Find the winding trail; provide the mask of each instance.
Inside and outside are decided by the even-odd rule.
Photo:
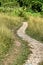
[[[38,65],[39,62],[43,60],[43,44],[36,40],[32,38],[25,33],[26,28],[28,27],[28,23],[27,22],[23,22],[23,24],[17,32],[17,35],[23,39],[23,40],[27,41],[32,48],[31,47],[32,55],[31,53],[29,58],[28,56],[28,59],[24,65]]]

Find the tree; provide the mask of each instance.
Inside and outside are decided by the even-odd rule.
[[[31,4],[31,9],[36,12],[41,12],[42,10],[42,4],[39,2],[33,2],[32,6]]]
[[[0,5],[1,7],[1,3],[0,1]]]

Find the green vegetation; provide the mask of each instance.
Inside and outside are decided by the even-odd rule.
[[[43,1],[41,0],[35,0],[37,1],[33,0],[1,0],[0,3],[0,9],[1,11],[5,13],[7,9],[8,12],[10,8],[11,9],[10,12],[11,12],[13,8],[14,10],[17,6],[17,9],[23,7],[23,11],[25,8],[29,10],[28,11],[31,9],[32,10],[35,12],[42,12],[43,10]],[[9,8],[9,9],[8,10],[8,8]],[[3,11],[3,10],[4,10],[5,11]],[[26,9],[26,11],[27,11],[27,10]]]
[[[27,27],[26,33],[32,37],[42,42],[43,42],[43,18],[36,16],[38,17],[34,16],[30,15],[32,16],[29,16],[28,25],[28,29]]]
[[[17,56],[16,62],[14,61],[15,62],[11,65],[23,65],[23,62],[24,64],[26,60],[28,55],[31,53],[32,53],[29,49],[30,47],[26,44],[28,43],[21,40],[22,44],[21,45],[21,49],[20,47],[21,50],[18,57]]]
[[[15,23],[13,20],[12,20],[8,18],[3,16],[3,18],[0,14],[0,61],[2,57],[3,59],[4,56],[2,55],[6,54],[10,47],[14,42],[14,35],[13,37],[14,33],[9,29],[11,29],[15,26],[18,25],[16,24],[20,22]],[[15,29],[16,29],[16,28],[15,27]]]
[[[20,65],[21,64],[22,65],[25,61],[27,59],[28,54],[30,54],[31,53],[29,49],[31,48],[28,46],[28,43],[18,38],[16,34],[16,31],[21,25],[22,24],[22,19],[20,17],[12,17],[12,16],[7,16],[7,15],[4,15],[2,14],[2,15],[0,14],[0,65],[5,65],[6,62],[7,62],[7,65],[11,64],[10,65]],[[7,59],[10,59],[8,62]],[[6,62],[5,62],[5,59],[6,59]],[[11,61],[12,59],[13,61]],[[10,63],[10,61],[12,62]],[[3,15],[3,16],[2,15]],[[12,58],[11,58],[12,57]],[[11,59],[10,58],[11,58]]]
[[[31,8],[33,11],[37,12],[41,12],[42,10],[42,4],[39,2],[33,2]]]
[[[4,62],[5,58],[6,59],[7,65],[23,65],[23,64],[27,58],[28,54],[30,54],[31,53],[29,49],[30,49],[30,46],[29,48],[28,43],[22,40],[17,36],[16,31],[22,24],[23,20],[28,22],[28,27],[26,31],[27,34],[36,39],[42,42],[43,42],[43,0],[0,0],[0,14],[1,12],[0,17],[0,65],[5,65]],[[9,59],[12,55],[15,56],[11,59],[13,60],[11,64],[9,61],[7,63],[7,57]],[[20,42],[20,46],[19,46],[15,43],[18,42],[16,43]],[[5,55],[9,54],[8,55],[8,56]],[[12,51],[13,49],[13,53]],[[43,65],[43,61],[42,64]]]

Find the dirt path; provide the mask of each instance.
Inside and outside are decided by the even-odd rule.
[[[36,40],[32,38],[25,33],[26,28],[28,27],[28,23],[27,22],[23,22],[23,24],[21,28],[17,31],[17,35],[20,37],[24,40],[30,43],[29,45],[32,47],[31,51],[32,49],[32,54],[31,54],[29,58],[28,56],[28,59],[24,65],[38,65],[39,62],[43,60],[43,44]]]

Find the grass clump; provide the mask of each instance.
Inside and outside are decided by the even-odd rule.
[[[31,16],[30,15],[28,23],[28,27],[26,31],[27,34],[36,39],[42,42],[43,42],[43,18],[38,17],[37,15],[37,17],[33,16],[35,17]]]
[[[0,17],[0,61],[4,58],[10,47],[11,47],[14,42],[13,34],[10,29],[7,29],[9,28],[5,25],[4,21],[5,23],[5,19],[2,17]],[[7,23],[7,20],[6,21]]]
[[[13,34],[12,29],[15,30],[18,28],[16,27],[20,21],[18,21],[18,23],[16,19],[12,20],[13,19],[9,19],[12,17],[3,16],[5,15],[1,16],[1,13],[0,15],[0,61],[4,58],[7,53],[9,49],[13,44],[15,39],[14,38],[14,32]],[[18,18],[18,20],[19,20],[19,19]],[[15,22],[15,21],[16,21],[16,22]]]

